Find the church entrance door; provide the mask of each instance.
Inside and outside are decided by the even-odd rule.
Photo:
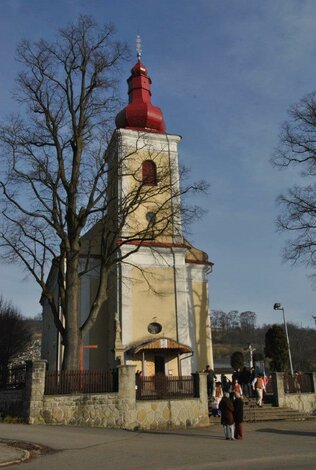
[[[162,356],[155,356],[155,375],[160,374],[166,375],[165,374],[165,358]]]

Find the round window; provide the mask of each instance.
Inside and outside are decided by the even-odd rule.
[[[162,329],[162,325],[156,322],[153,322],[148,325],[148,332],[152,334],[156,334],[160,333]]]

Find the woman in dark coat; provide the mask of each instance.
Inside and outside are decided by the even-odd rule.
[[[229,393],[224,393],[224,397],[221,400],[219,404],[219,408],[221,412],[221,423],[223,426],[226,440],[234,440],[234,416],[233,418],[234,406],[232,400],[230,400],[229,395]]]
[[[235,439],[243,439],[243,425],[242,427],[243,419],[243,401],[241,397],[238,393],[235,393],[235,398],[233,402],[234,409],[233,416],[234,414],[235,427],[235,431],[234,435]]]

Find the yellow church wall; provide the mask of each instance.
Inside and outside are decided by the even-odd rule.
[[[125,195],[128,202],[134,201],[135,196],[142,182],[142,163],[149,159],[155,162],[157,169],[157,176],[158,184],[153,186],[145,185],[141,188],[139,195],[140,204],[129,215],[126,225],[130,234],[135,233],[145,229],[148,225],[146,218],[146,212],[152,212],[156,214],[156,222],[153,227],[155,235],[163,231],[164,233],[155,238],[160,241],[169,240],[173,232],[173,225],[170,221],[174,219],[169,215],[172,213],[171,194],[171,180],[170,161],[169,154],[163,151],[159,152],[138,151],[134,153],[132,149],[128,149],[127,152],[132,154],[124,161],[123,167]]]
[[[197,361],[197,370],[203,370],[207,364],[213,365],[213,360],[211,354],[210,322],[209,317],[209,312],[207,290],[207,286],[205,282],[192,282],[192,301],[194,310],[195,328],[196,349],[195,354]]]
[[[146,267],[141,271],[134,267],[131,273],[131,282],[133,286],[132,301],[132,314],[133,318],[132,327],[132,343],[140,342],[145,339],[164,336],[176,339],[175,299],[173,272],[172,268],[150,268]],[[147,329],[150,322],[159,322],[162,326],[162,332],[158,335],[150,335]],[[159,286],[159,293],[153,290]]]
[[[155,355],[159,355],[165,357],[165,376],[179,376],[178,367],[178,361],[176,356],[176,352],[173,353],[169,351],[167,352],[162,351],[155,353],[147,350],[145,353],[145,366],[144,371],[143,368],[142,361],[136,359],[134,362],[136,366],[136,370],[142,370],[145,376],[151,376],[155,375]]]
[[[170,358],[167,365],[166,375],[171,376],[177,376],[179,375],[178,370],[178,361],[177,357],[173,357],[175,358]]]
[[[146,355],[145,368],[144,374],[147,376],[154,376],[155,374],[155,362],[154,355],[152,352],[151,354],[147,353]]]

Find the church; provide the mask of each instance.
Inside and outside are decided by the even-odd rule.
[[[108,187],[113,201],[108,210],[108,228],[120,225],[120,259],[112,269],[108,284],[107,299],[82,348],[82,368],[87,369],[109,369],[121,364],[133,365],[146,376],[161,374],[169,376],[188,375],[204,368],[208,364],[213,367],[212,345],[209,307],[208,276],[213,266],[206,253],[194,247],[184,238],[182,226],[180,178],[178,160],[178,146],[181,140],[180,136],[167,133],[162,111],[151,103],[151,80],[139,54],[128,81],[129,104],[116,116],[116,127],[108,150],[109,166]],[[96,223],[81,239],[81,258],[83,265],[88,259],[91,267],[81,278],[80,305],[82,322],[86,317],[98,288],[98,275],[97,261],[102,249],[100,224]],[[53,322],[49,306],[43,303],[43,327],[42,358],[48,360],[49,369],[60,369],[63,347]],[[128,207],[129,200],[140,196],[140,203],[122,220],[122,205]],[[50,274],[51,282],[57,284],[52,266]],[[143,233],[142,241],[132,235]]]

